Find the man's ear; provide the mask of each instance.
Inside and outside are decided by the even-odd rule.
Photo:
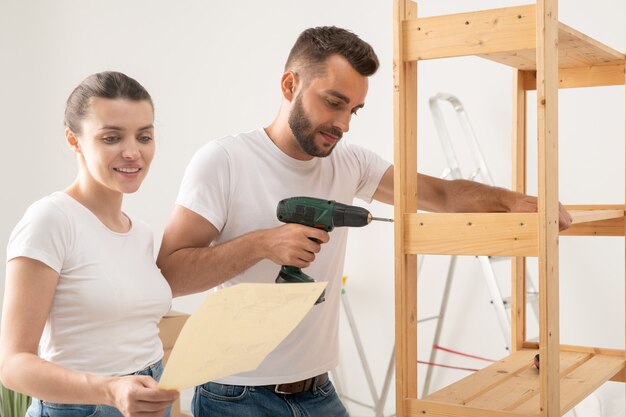
[[[298,85],[298,76],[295,72],[291,71],[286,71],[283,75],[281,79],[281,91],[283,96],[287,101],[291,102],[295,96],[295,92]]]
[[[81,151],[80,146],[80,144],[76,135],[71,129],[67,128],[65,130],[65,137],[68,144],[71,149],[76,152],[80,152]]]

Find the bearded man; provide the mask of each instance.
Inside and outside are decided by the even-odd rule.
[[[186,170],[172,216],[166,229],[157,262],[176,296],[248,282],[274,282],[282,264],[307,269],[306,273],[320,281],[328,281],[325,302],[315,305],[293,332],[253,371],[234,375],[196,387],[192,408],[196,417],[301,416],[348,417],[346,410],[336,394],[328,374],[338,363],[338,327],[341,281],[346,250],[347,228],[336,228],[331,239],[326,231],[297,224],[283,224],[275,217],[278,201],[289,197],[305,195],[351,204],[355,197],[370,203],[372,199],[393,205],[393,166],[374,153],[342,139],[349,130],[351,119],[364,105],[368,88],[368,77],[376,72],[380,63],[372,47],[350,31],[335,27],[318,27],[305,30],[298,38],[289,55],[280,83],[282,100],[278,115],[267,127],[209,142],[196,153]],[[420,210],[452,212],[536,211],[536,198],[464,180],[447,181],[417,173]],[[566,228],[571,218],[562,208],[561,225]]]

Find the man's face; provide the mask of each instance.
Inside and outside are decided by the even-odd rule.
[[[293,107],[288,120],[291,130],[301,149],[309,155],[315,157],[324,157],[329,155],[343,135],[341,130],[332,126],[319,126],[313,129],[313,124],[304,109],[302,102],[302,93],[299,93],[294,101]],[[318,146],[315,139],[318,132],[324,135],[331,136],[334,140],[329,140]]]
[[[351,118],[362,107],[367,92],[368,84],[367,77],[360,75],[342,56],[334,55],[327,60],[325,73],[311,80],[305,85],[298,89],[292,105],[288,120],[289,126],[301,151],[311,157],[324,157],[330,154],[345,132],[348,132]]]

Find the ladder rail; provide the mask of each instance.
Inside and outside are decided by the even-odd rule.
[[[366,378],[371,396],[374,403],[376,403],[379,399],[369,365],[366,359],[365,353],[351,308],[347,297],[344,290],[341,297],[342,304],[350,327],[353,338]]]
[[[448,102],[452,107],[456,113],[458,121],[464,136],[471,150],[471,156],[473,161],[477,168],[471,178],[480,177],[480,182],[488,185],[495,186],[495,182],[487,166],[485,158],[474,130],[469,120],[467,112],[459,99],[451,94],[440,92],[429,99],[429,105],[438,134],[450,174],[453,179],[463,179],[459,163],[439,102],[444,101]]]
[[[344,276],[340,300],[344,310],[358,354],[368,385],[372,399],[372,405],[368,404],[350,397],[341,389],[337,386],[339,396],[345,400],[369,409],[374,412],[374,417],[385,417],[384,410],[390,388],[393,381],[395,358],[395,343],[392,350],[380,396],[377,393],[373,377],[366,356],[357,326],[349,301],[345,286],[347,280]],[[333,378],[339,380],[338,375],[333,371]],[[436,317],[425,318],[424,321],[435,319]],[[390,417],[395,416],[393,413]]]

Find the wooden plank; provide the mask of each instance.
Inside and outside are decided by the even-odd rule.
[[[626,350],[615,349],[583,346],[561,345],[560,349],[563,351],[589,353],[612,356],[617,356],[626,357]],[[626,382],[626,367],[614,375],[610,380],[617,382]],[[525,349],[538,349],[540,345],[536,342],[524,341],[522,348]]]
[[[539,371],[535,368],[531,359],[521,371],[516,373],[510,378],[503,383],[494,387],[479,397],[471,401],[467,402],[468,406],[493,410],[515,411],[519,412],[518,407],[535,397],[537,399],[535,408],[525,409],[524,412],[530,414],[539,414],[538,396],[540,391],[540,386]],[[559,359],[561,374],[565,374],[586,361],[590,359],[592,355],[578,352],[561,352]]]
[[[613,380],[618,381],[626,383],[626,367],[616,374]],[[624,73],[624,100],[626,103],[626,73]],[[626,321],[626,303],[624,303],[624,318]],[[624,117],[624,124],[625,122],[624,131],[625,136],[626,134],[626,117]],[[623,231],[624,231],[624,235],[626,238],[626,223],[625,221]],[[624,277],[624,290],[626,291],[626,274]],[[624,171],[624,182],[626,179],[626,168]],[[626,252],[624,254],[624,260],[626,263]],[[624,244],[624,250],[626,251],[626,244]],[[626,350],[624,353],[624,358],[626,358]],[[626,162],[626,155],[624,155],[624,159]],[[626,200],[624,203],[624,207],[626,207]],[[626,144],[626,135],[624,138]],[[626,301],[626,292],[624,298]],[[626,152],[626,145],[624,148]],[[626,182],[624,184],[626,187]],[[626,343],[623,345],[626,346]],[[626,62],[626,56],[625,59]]]
[[[620,70],[623,71],[623,54],[581,33],[562,23],[558,23],[558,29],[559,49],[558,53],[559,61],[559,66],[562,70],[561,75],[563,79],[562,87],[575,87],[577,82],[584,84],[579,86],[622,84],[624,80],[618,80]],[[530,47],[513,51],[501,50],[478,55],[484,58],[525,71],[537,70],[535,47],[534,43]],[[605,71],[599,68],[603,66],[610,66]],[[568,80],[572,77],[577,78],[581,76],[580,80]],[[585,70],[589,68],[595,68],[589,72]],[[605,77],[607,81],[600,81]],[[529,89],[533,89],[529,83]],[[591,81],[590,77],[596,81]]]
[[[615,382],[617,382],[626,383],[626,368],[622,368],[619,372],[617,372],[614,376],[610,378],[610,381]]]
[[[569,352],[592,353],[595,355],[620,356],[626,356],[626,350],[620,349],[615,349],[599,347],[589,346],[561,345],[560,350],[564,352]],[[539,349],[539,342],[525,340],[522,349],[530,350],[534,350]]]
[[[617,349],[597,347],[586,346],[568,345],[561,345],[560,350],[563,352],[573,352],[588,353],[597,355],[614,356],[618,356],[622,357],[626,355],[626,350],[622,349]]]
[[[411,61],[460,56],[477,55],[522,70],[537,70],[536,49],[536,5],[529,5],[495,9],[408,20],[403,23],[403,31],[407,41],[404,59]],[[624,54],[560,22],[555,22],[558,33],[558,67],[565,69],[611,66],[615,67],[605,71],[599,70],[563,73],[566,78],[582,74],[595,76],[602,73],[609,74],[610,83],[622,84],[624,80],[618,80],[620,66],[623,72]]]
[[[532,47],[527,49],[521,49],[514,51],[493,52],[491,53],[477,55],[483,58],[524,71],[531,71],[536,70],[536,52],[534,42]]]
[[[560,415],[564,414],[585,398],[613,376],[623,369],[625,361],[623,357],[599,355],[594,355],[588,360],[573,369],[563,372],[560,384]],[[531,399],[513,410],[516,412],[526,414],[534,414],[539,408],[539,397],[534,395]]]
[[[523,371],[527,368],[532,365],[532,360],[537,351],[529,350],[523,350],[514,353],[479,371],[424,398],[426,400],[454,404],[464,405],[492,389],[504,383],[515,375]]]
[[[447,214],[431,213],[409,213],[404,215],[404,221],[406,225],[403,247],[406,253],[419,254],[446,254],[469,255],[513,256],[537,256],[537,213],[451,213]]]
[[[625,55],[617,51],[574,29],[560,22],[558,26],[559,33],[558,37],[559,49],[559,68],[574,68],[583,66],[623,64]]]
[[[602,86],[619,85],[624,84],[624,80],[625,64],[620,64],[582,67],[576,68],[562,68],[559,72],[559,84],[560,88],[572,88],[598,86]]]
[[[624,223],[624,216],[610,219],[591,222],[593,223],[583,223],[575,224],[567,230],[559,232],[561,236],[624,236],[624,232],[625,228]],[[571,212],[585,210],[615,210],[624,211],[624,205],[566,205],[565,208]]]
[[[524,341],[523,345],[523,349],[539,349],[539,342],[535,341]]]
[[[568,204],[564,206],[567,210],[625,210],[626,205],[620,204]]]
[[[493,411],[482,409],[478,409],[464,406],[449,404],[445,404],[429,401],[417,400],[405,400],[406,416],[417,417],[528,417],[528,415],[510,412],[500,411]]]
[[[564,231],[560,231],[560,235],[565,236],[624,236],[624,218],[619,218],[587,223],[576,224]]]
[[[404,399],[417,397],[417,259],[415,255],[408,254],[404,247],[404,236],[406,229],[403,213],[417,211],[417,62],[408,62],[404,59],[405,41],[402,29],[402,21],[417,17],[417,4],[409,0],[394,0],[394,124],[394,206],[395,278],[396,332],[396,411],[398,416],[405,416]]]
[[[409,415],[446,416],[479,416],[540,415],[540,390],[541,383],[539,371],[534,367],[532,359],[538,350],[519,351],[459,381],[432,394],[420,401],[408,401]],[[609,379],[623,370],[626,362],[620,351],[607,350],[611,355],[597,354],[593,351],[598,349],[570,346],[569,349],[581,349],[585,351],[564,350],[559,353],[558,361],[561,411],[559,415],[563,414]]]
[[[578,224],[588,222],[593,222],[610,219],[623,218],[624,216],[624,210],[573,210],[569,212],[572,217],[573,224]]]
[[[557,0],[537,0],[536,30],[537,56],[537,103],[538,175],[539,260],[539,299],[540,319],[539,326],[540,354],[542,358],[542,365],[540,371],[541,388],[540,397],[540,408],[542,417],[558,416],[560,395],[559,372],[559,279],[558,221],[559,217],[558,198],[558,25]]]
[[[513,81],[513,101],[512,130],[513,134],[512,143],[512,182],[514,191],[526,194],[527,160],[526,111],[526,92],[524,71],[514,70]],[[512,257],[511,264],[511,345],[512,353],[520,350],[526,337],[526,257]]]
[[[439,16],[405,21],[403,31],[407,41],[404,59],[411,61],[447,57],[486,54],[498,51],[512,51],[535,48],[535,5],[521,6]]]
[[[559,70],[559,88],[574,88],[619,85],[623,85],[625,76],[625,64],[593,66],[573,68],[563,68]],[[524,83],[527,90],[536,90],[536,71],[525,71],[525,78]]]

